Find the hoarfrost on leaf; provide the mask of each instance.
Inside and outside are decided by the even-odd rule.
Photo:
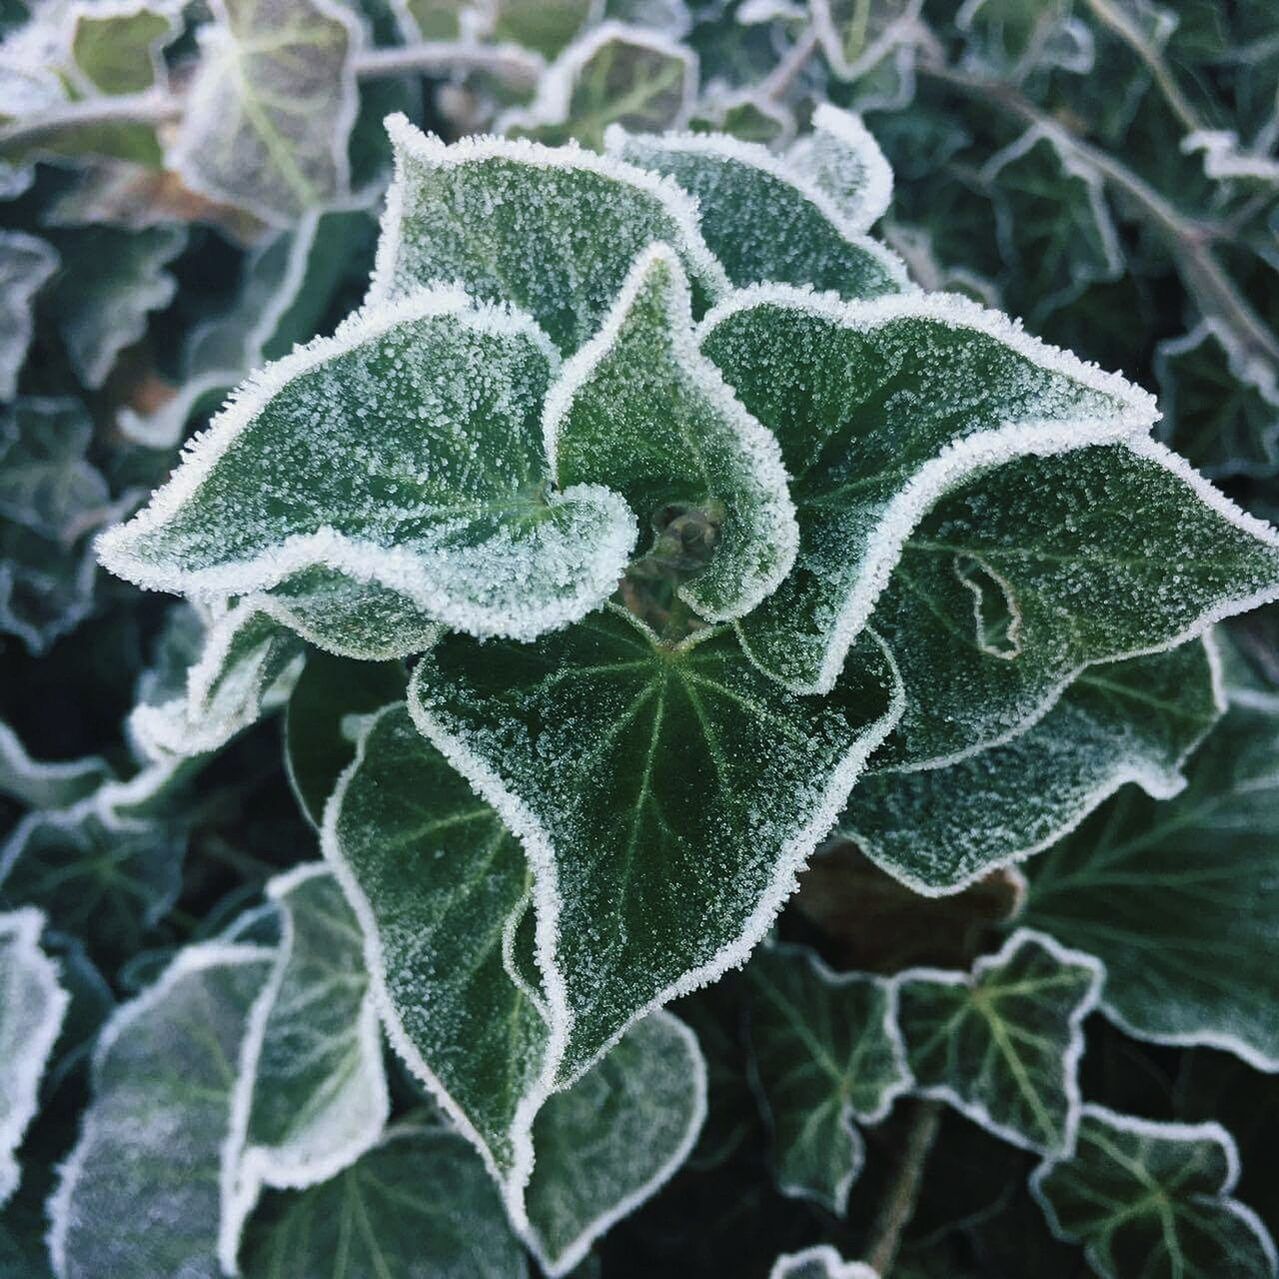
[[[865,1263],[844,1261],[836,1249],[829,1245],[817,1245],[792,1254],[784,1254],[778,1257],[769,1273],[769,1279],[879,1279],[877,1272]]]
[[[788,163],[833,201],[849,230],[865,233],[888,211],[892,197],[892,171],[881,149],[859,116],[824,102],[817,107],[812,118],[812,132],[792,144],[787,154]]]
[[[57,269],[59,256],[45,241],[20,231],[0,231],[0,401],[11,401],[16,393],[19,374],[25,361],[33,332],[32,305],[36,294]]]

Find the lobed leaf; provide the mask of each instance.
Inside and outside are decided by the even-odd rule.
[[[923,0],[809,0],[810,19],[832,71],[841,80],[854,81],[864,76],[899,46],[911,42]]]
[[[792,1254],[785,1254],[778,1257],[769,1273],[769,1279],[878,1279],[878,1273],[865,1263],[844,1261],[836,1249],[829,1245],[817,1245]]]
[[[916,1093],[943,1100],[996,1135],[1016,1145],[1047,1153],[1071,1151],[1082,1107],[1076,1069],[1084,1048],[1082,1022],[1095,1005],[1105,970],[1088,954],[1065,949],[1048,936],[1020,928],[996,955],[979,958],[971,974],[926,968],[907,970],[897,976],[898,1021]]]
[[[776,1180],[783,1193],[813,1199],[838,1216],[846,1213],[850,1189],[864,1162],[864,1143],[854,1121],[878,1123],[912,1082],[897,1024],[895,987],[885,979],[864,974],[832,972],[812,950],[790,945],[767,945],[756,952],[746,970],[753,1075],[771,1123]]]
[[[109,765],[99,757],[95,756],[66,761],[46,762],[33,759],[11,728],[0,720],[0,794],[30,808],[45,809],[67,808],[91,794],[113,775]]]
[[[69,16],[66,21],[71,67],[82,88],[91,94],[116,95],[138,93],[166,86],[169,81],[162,51],[181,33],[182,25],[173,5],[151,4],[144,0],[129,0],[105,7],[74,3],[68,6]]]

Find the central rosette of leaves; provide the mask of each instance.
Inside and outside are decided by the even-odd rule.
[[[1146,393],[1025,336],[1011,321],[952,296],[916,292],[894,257],[863,234],[884,208],[864,187],[867,140],[824,107],[813,136],[786,161],[726,137],[609,138],[609,156],[480,138],[448,147],[392,119],[398,162],[368,302],[335,333],[267,368],[239,392],[144,511],[100,542],[104,563],[137,583],[221,603],[346,657],[417,657],[407,698],[364,723],[358,756],[325,808],[322,842],[364,930],[392,1040],[482,1150],[522,1222],[539,1107],[584,1074],[640,1017],[747,957],[867,769],[877,774],[849,812],[864,848],[897,873],[934,891],[963,881],[981,867],[910,858],[892,838],[895,796],[1035,724],[1084,666],[1169,647],[1276,589],[1279,549],[1147,435],[1157,413]]]

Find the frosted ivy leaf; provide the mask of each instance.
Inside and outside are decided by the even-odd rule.
[[[333,0],[209,0],[214,22],[201,29],[199,69],[187,97],[181,128],[166,161],[194,189],[247,208],[269,223],[287,226],[310,208],[344,194],[349,180],[347,145],[359,102],[352,57],[361,42],[360,26],[349,9]]]
[[[68,761],[44,762],[33,759],[10,727],[0,720],[0,794],[28,807],[40,809],[55,809],[69,807],[93,792],[113,775],[105,760],[95,756]]]
[[[1207,1045],[1232,1051],[1260,1070],[1279,1071],[1279,1028],[1272,1013],[1279,994],[1279,881],[1273,852],[1279,828],[1279,711],[1264,703],[1234,706],[1187,767],[1188,787],[1174,799],[1158,804],[1130,786],[1033,865],[1025,921],[1098,956],[1107,968],[1101,1010],[1129,1033],[1159,1042]]]
[[[282,911],[281,939],[270,974],[252,1008],[238,1059],[239,1077],[231,1108],[230,1131],[222,1157],[223,1195],[219,1255],[226,1273],[235,1273],[242,1229],[264,1186],[299,1188],[324,1182],[357,1161],[378,1142],[390,1111],[377,1009],[369,989],[361,931],[330,872],[323,864],[306,864],[268,882],[266,894]]]
[[[1089,1265],[1102,1279],[1120,1279],[1136,1273],[1154,1279],[1270,1279],[1276,1268],[1275,1246],[1258,1216],[1231,1196],[1239,1175],[1238,1152],[1233,1138],[1218,1124],[1157,1123],[1119,1114],[1091,1103],[1083,1108],[1076,1150],[1070,1157],[1049,1159],[1032,1174],[1031,1187],[1056,1237],[1083,1245]]]
[[[685,127],[691,114],[697,86],[697,55],[668,36],[610,21],[590,30],[564,50],[539,81],[537,95],[528,107],[511,110],[497,120],[496,131],[507,136],[535,138],[552,146],[573,139],[596,150],[603,148],[605,130],[611,125],[656,131]]]
[[[1076,1070],[1085,1045],[1081,1024],[1096,1003],[1103,976],[1102,964],[1087,954],[1062,947],[1050,937],[1020,928],[997,954],[978,959],[970,975],[941,969],[914,968],[897,975],[898,1020],[916,1093],[943,1100],[996,1135],[1016,1145],[1047,1153],[1071,1150],[1082,1104]]]
[[[706,1066],[694,1034],[669,1012],[659,1011],[632,1026],[610,1052],[567,1091],[548,1097],[533,1126],[536,1163],[523,1198],[528,1216],[527,1242],[550,1279],[568,1274],[584,1257],[595,1239],[657,1192],[685,1161],[701,1130],[706,1112]]]
[[[110,225],[49,231],[61,257],[61,269],[44,294],[48,313],[59,330],[76,375],[87,388],[99,389],[112,371],[121,352],[145,335],[148,314],[168,306],[177,290],[174,278],[164,269],[185,250],[188,234],[183,226],[159,226],[131,232]]]
[[[403,698],[408,676],[400,661],[379,662],[353,661],[314,651],[307,654],[306,665],[290,697],[285,715],[285,761],[290,784],[304,814],[317,828],[322,824],[324,807],[339,778],[354,758],[357,720]]]
[[[857,80],[882,61],[897,47],[911,42],[923,0],[809,0],[812,25],[832,70],[839,79]]]
[[[227,608],[214,618],[205,633],[199,656],[187,671],[183,693],[157,704],[136,706],[127,720],[130,736],[149,759],[188,757],[216,750],[268,712],[286,702],[305,660],[299,640],[249,601]]]
[[[580,1075],[639,1016],[719,975],[750,952],[793,887],[795,873],[827,830],[873,748],[901,713],[891,666],[876,643],[860,646],[836,690],[823,702],[801,699],[753,669],[729,630],[706,632],[667,648],[627,614],[608,610],[531,645],[485,644],[450,634],[420,660],[410,684],[409,707],[419,728],[494,807],[523,843],[534,877],[538,959],[557,1059],[551,1067],[561,1087]]]
[[[1168,441],[1209,476],[1270,476],[1279,470],[1279,369],[1242,351],[1217,321],[1208,319],[1183,336],[1160,343],[1155,358]]]
[[[417,731],[402,703],[365,721],[354,763],[346,770],[325,810],[321,845],[364,931],[366,964],[391,1043],[417,1077],[427,1083],[504,1187],[526,1180],[532,1159],[529,1131],[534,1114],[548,1090],[545,1059],[548,1037],[532,954],[528,901],[532,878],[518,844],[497,815]]]
[[[891,202],[893,178],[887,159],[859,116],[839,109],[828,103],[821,103],[813,113],[811,133],[794,143],[788,151],[787,162],[832,201],[850,230],[866,232],[885,214]]]
[[[484,301],[511,302],[529,312],[565,354],[579,347],[595,333],[638,253],[656,240],[674,245],[687,264],[697,289],[713,297],[727,290],[727,280],[700,236],[695,203],[674,184],[614,159],[573,148],[548,148],[528,141],[470,138],[449,146],[416,130],[400,115],[387,120],[396,155],[396,176],[389,193],[370,301],[380,304],[437,281],[454,282]]]
[[[535,324],[511,312],[470,308],[462,296],[450,291],[425,293],[381,312],[360,312],[334,335],[298,350],[251,380],[188,453],[176,474],[134,520],[99,539],[102,563],[139,585],[206,596],[274,591],[274,600],[256,602],[321,646],[344,654],[387,657],[421,648],[433,619],[480,634],[528,637],[581,616],[612,592],[635,538],[635,521],[619,497],[593,486],[550,492],[538,416],[557,357]]]
[[[793,109],[789,105],[771,100],[755,89],[731,89],[720,80],[703,87],[690,126],[694,132],[708,131],[727,134],[745,141],[776,146],[793,138],[798,128]]]
[[[812,950],[790,945],[774,945],[757,950],[746,970],[753,1075],[772,1128],[773,1159],[777,1184],[784,1194],[813,1199],[841,1217],[847,1210],[849,1192],[864,1162],[864,1143],[855,1122],[876,1123],[886,1117],[894,1101],[911,1084],[896,1020],[895,991],[889,981],[862,973],[833,973]]]
[[[74,3],[68,6],[66,23],[71,67],[82,91],[107,95],[138,94],[168,83],[162,50],[182,32],[177,5],[167,2],[151,4],[144,0],[126,0],[110,4]]]
[[[329,301],[336,266],[344,266],[372,220],[368,211],[358,206],[349,208],[309,209],[291,231],[279,231],[247,256],[238,297],[225,313],[194,326],[187,342],[182,371],[183,379],[174,398],[145,415],[124,407],[117,414],[121,431],[129,439],[152,448],[169,448],[181,442],[189,420],[220,405],[227,392],[267,361],[286,356],[295,344],[313,337]]]
[[[547,399],[543,419],[546,449],[559,485],[601,484],[622,494],[638,517],[652,521],[668,506],[708,512],[716,531],[710,562],[679,592],[704,618],[725,620],[745,614],[778,585],[793,563],[798,536],[780,453],[772,436],[741,407],[714,367],[696,348],[687,282],[675,253],[661,244],[639,256],[599,334],[569,360]]]
[[[789,474],[802,537],[796,567],[779,589],[740,625],[743,641],[754,660],[790,687],[807,692],[829,689],[919,520],[941,495],[978,473],[1022,453],[1059,451],[1124,437],[1151,424],[1156,412],[1148,395],[1027,336],[1005,318],[952,295],[914,296],[851,303],[768,285],[739,294],[708,314],[701,327],[701,344],[749,410],[777,436]]]
[[[405,43],[457,40],[483,25],[484,17],[478,5],[466,0],[390,0],[390,6]]]
[[[899,728],[880,760],[883,766],[935,766],[1009,739],[1043,713],[1084,666],[1166,649],[1201,634],[1213,621],[1248,610],[1279,594],[1279,538],[1269,526],[1246,515],[1159,444],[1142,440],[1048,457],[1025,457],[976,479],[942,500],[908,536],[890,585],[875,610],[874,624],[893,650],[911,697]]]
[[[943,768],[875,775],[861,780],[837,829],[883,868],[918,891],[932,895],[958,891],[995,867],[1026,858],[1063,838],[1125,783],[1136,782],[1154,799],[1169,799],[1185,786],[1182,766],[1225,710],[1214,648],[1200,640],[1165,653],[1086,668],[1042,719],[1010,741]]]
[[[33,330],[32,305],[36,294],[57,269],[59,256],[45,241],[20,231],[0,231],[0,401],[10,401],[16,393],[18,376],[25,361]]]
[[[60,1172],[59,1184],[49,1203],[49,1245],[56,1279],[88,1279],[106,1274],[182,1275],[188,1279],[213,1279],[220,1274],[216,1254],[219,1211],[218,1162],[228,1127],[235,1066],[252,1002],[269,972],[271,951],[255,946],[209,943],[183,949],[158,982],[115,1014],[100,1036],[93,1060],[93,1099],[84,1115],[79,1140]]]
[[[878,1273],[865,1263],[844,1261],[838,1252],[830,1245],[817,1245],[792,1254],[784,1254],[778,1257],[769,1273],[769,1279],[878,1279]]]
[[[763,146],[719,134],[629,135],[614,125],[605,141],[609,152],[634,165],[668,176],[699,200],[700,230],[734,285],[744,286],[767,280],[834,291],[851,298],[879,296],[909,288],[903,266],[889,250],[867,237],[845,216],[837,202],[801,170],[776,157]]]
[[[597,18],[604,7],[599,0],[491,0],[493,37],[542,53],[545,57],[555,57],[592,18]]]
[[[390,1129],[380,1143],[337,1177],[299,1193],[272,1195],[248,1223],[242,1268],[245,1279],[314,1279],[339,1264],[345,1274],[403,1279],[527,1279],[526,1255],[508,1226],[498,1195],[480,1161],[461,1136],[443,1128],[422,1128],[405,1124]]]
[[[27,1127],[36,1112],[38,1088],[61,1027],[70,998],[60,984],[58,967],[41,951],[39,943],[44,921],[39,911],[29,908],[0,915],[0,1207],[8,1200],[19,1183],[20,1169],[15,1156]]]

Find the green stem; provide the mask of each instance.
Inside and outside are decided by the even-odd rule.
[[[882,1203],[871,1230],[870,1243],[865,1260],[877,1274],[887,1279],[899,1253],[903,1234],[915,1213],[928,1159],[937,1139],[942,1107],[940,1102],[922,1099],[914,1101],[904,1146],[895,1176]]]

